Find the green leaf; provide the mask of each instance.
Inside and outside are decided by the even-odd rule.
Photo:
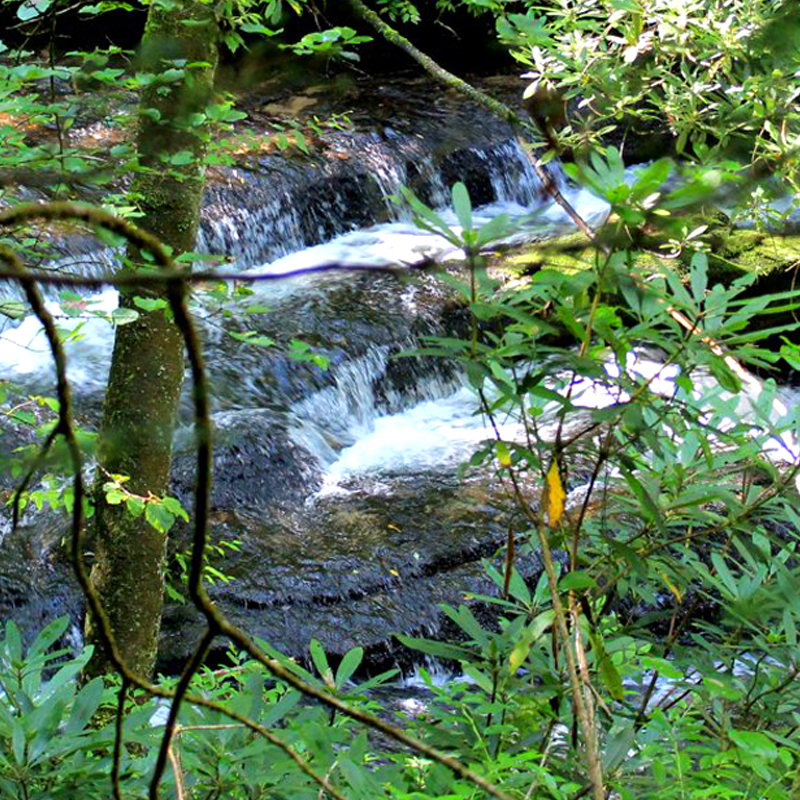
[[[724,559],[719,553],[713,552],[711,555],[711,560],[718,575],[727,590],[730,594],[731,598],[736,599],[739,595],[737,583],[734,577],[730,571]]]
[[[657,670],[662,677],[675,680],[681,680],[684,676],[683,672],[671,662],[666,659],[662,658],[647,656],[643,656],[640,660],[642,667],[649,670]]]
[[[400,193],[404,200],[408,203],[417,218],[415,221],[418,226],[435,233],[439,233],[446,239],[455,246],[460,247],[462,243],[460,239],[457,235],[440,216],[419,200],[413,192],[404,186],[400,186]]]
[[[134,309],[124,307],[120,307],[111,312],[110,316],[111,322],[115,325],[119,326],[131,323],[139,318],[139,313]]]
[[[146,503],[137,497],[128,497],[128,512],[134,519],[141,516],[144,512]]]
[[[189,150],[182,150],[169,155],[165,158],[171,165],[178,166],[182,166],[187,165],[195,161],[195,154]]]
[[[64,729],[66,733],[73,733],[81,731],[86,727],[99,706],[103,695],[103,678],[97,677],[85,685],[78,694],[74,702],[70,716]]]
[[[5,630],[5,647],[8,657],[12,664],[21,662],[23,652],[21,635],[18,627],[13,620],[9,620],[6,625]]]
[[[755,731],[742,731],[732,730],[728,734],[731,741],[738,747],[752,756],[770,761],[776,758],[778,754],[777,747],[766,734]]]
[[[663,529],[663,522],[661,512],[658,506],[649,493],[642,484],[633,474],[630,470],[620,466],[620,470],[629,486],[633,491],[639,501],[639,506],[646,519],[652,523],[658,526],[659,529]]]
[[[609,655],[603,651],[599,660],[598,666],[600,675],[611,697],[619,701],[624,700],[624,694],[621,676],[620,675]]]
[[[79,656],[65,663],[47,683],[44,688],[40,696],[39,700],[42,704],[46,703],[57,694],[60,689],[67,684],[75,679],[88,662],[93,651],[93,647],[86,647]]]
[[[105,493],[106,502],[111,505],[118,505],[126,501],[128,495],[122,491],[116,488],[112,488]]]
[[[267,708],[267,714],[260,720],[263,726],[268,728],[273,726],[286,716],[298,703],[302,697],[301,693],[294,690],[290,690],[275,704]]]
[[[514,231],[517,226],[507,214],[499,214],[483,225],[479,228],[476,243],[477,247],[483,247],[490,243],[504,238],[510,235]]]
[[[528,636],[522,636],[515,644],[509,657],[509,669],[512,674],[516,672],[526,661],[532,645],[532,639]]]
[[[229,335],[236,340],[242,341],[248,344],[264,347],[272,347],[276,342],[270,337],[251,331],[244,333],[233,331],[228,331]]]
[[[578,571],[568,573],[559,580],[559,591],[580,590],[596,587],[596,580],[586,572]]]
[[[24,729],[20,721],[15,720],[12,729],[12,751],[16,764],[20,766],[25,764],[26,737]]]
[[[435,657],[458,661],[469,661],[473,659],[473,653],[465,648],[432,640],[413,637],[397,634],[396,637],[404,646],[411,648]]]
[[[282,29],[270,29],[259,23],[246,22],[239,26],[241,30],[245,32],[258,34],[269,37],[273,37],[282,33]]]
[[[690,283],[694,300],[698,305],[704,301],[707,282],[708,260],[706,254],[702,252],[696,252],[691,259],[690,272]]]
[[[732,394],[738,394],[742,387],[740,378],[729,367],[722,356],[713,356],[709,361],[710,371],[721,387]]]
[[[166,496],[161,501],[165,509],[177,518],[181,518],[185,521],[189,522],[189,515],[177,498]]]
[[[165,508],[161,503],[151,502],[146,504],[145,515],[146,521],[157,531],[161,533],[167,533],[175,522],[176,517]]]
[[[604,765],[607,771],[612,772],[620,765],[629,758],[629,754],[636,740],[636,731],[634,722],[629,722],[620,729],[612,729],[608,737],[603,758]]]
[[[312,639],[309,644],[309,649],[312,661],[320,676],[327,686],[333,688],[334,684],[332,671],[329,665],[328,659],[323,647],[316,639]]]
[[[313,351],[308,343],[294,338],[290,343],[289,357],[297,361],[314,363],[318,368],[324,370],[328,368],[330,361],[330,357],[320,353]]]
[[[133,299],[133,303],[139,308],[145,311],[150,312],[157,310],[170,308],[167,300],[160,298],[148,298],[136,296]]]
[[[51,5],[51,0],[24,0],[17,8],[17,17],[24,22],[31,20],[43,15]]]
[[[451,192],[453,205],[455,212],[460,224],[464,230],[468,230],[472,228],[472,207],[467,188],[463,182],[458,182],[453,185]]]
[[[23,301],[4,299],[0,301],[0,314],[11,319],[22,319],[27,315],[29,308]]]
[[[28,659],[33,660],[44,655],[49,648],[65,633],[69,625],[69,617],[63,616],[51,622],[39,632],[28,651]]]
[[[357,647],[348,651],[342,659],[337,669],[335,681],[336,688],[340,690],[344,685],[352,676],[363,660],[364,652],[363,647]]]
[[[476,643],[483,648],[489,645],[489,633],[482,627],[468,607],[464,605],[460,605],[457,610],[446,604],[442,604],[441,609]]]
[[[309,155],[309,150],[306,138],[300,131],[296,131],[294,135],[296,145],[304,154]]]

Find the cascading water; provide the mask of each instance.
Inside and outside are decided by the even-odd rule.
[[[243,540],[242,551],[223,566],[237,581],[212,592],[235,621],[296,655],[312,635],[336,653],[357,642],[378,647],[398,629],[409,633],[438,625],[437,602],[458,599],[464,591],[490,592],[479,561],[502,542],[507,527],[484,491],[456,485],[452,469],[490,434],[476,410],[475,398],[452,365],[398,357],[398,352],[415,348],[423,335],[458,333],[463,322],[446,291],[432,277],[410,271],[406,283],[397,277],[334,272],[253,285],[252,302],[274,310],[253,315],[208,303],[197,308],[213,384],[216,437],[214,501],[216,534]],[[316,267],[409,266],[463,256],[442,237],[417,229],[404,209],[387,198],[406,184],[455,228],[458,222],[447,206],[448,186],[463,179],[475,203],[476,226],[503,212],[517,221],[513,239],[542,238],[568,224],[564,211],[546,202],[529,161],[507,130],[473,124],[472,130],[493,135],[464,142],[464,123],[455,132],[424,138],[394,127],[337,136],[328,152],[307,163],[270,156],[247,168],[230,169],[209,184],[199,248],[232,256],[239,268],[278,276]],[[96,417],[111,353],[112,329],[104,319],[77,320],[68,315],[85,303],[107,314],[117,305],[111,290],[79,301],[50,301],[60,323],[76,332],[66,344],[70,376],[89,418]],[[52,613],[77,613],[75,595],[67,592],[68,581],[43,554],[61,534],[56,531],[30,565],[27,584],[17,574],[18,553],[10,554],[8,570],[0,562],[0,612],[38,627]],[[0,369],[8,382],[42,394],[51,391],[53,369],[35,319],[7,323],[0,337]],[[190,651],[199,623],[187,609],[169,608],[165,617],[165,663]],[[189,506],[194,478],[190,430],[184,426],[178,431],[174,489]],[[295,337],[331,358],[328,370],[294,362],[285,355]],[[223,332],[217,321],[227,313],[226,326],[275,338],[275,348],[246,347]],[[590,222],[608,209],[589,193],[563,185],[570,200]],[[81,258],[92,271],[107,269],[115,256],[107,248]],[[588,409],[603,401],[594,387],[584,387],[584,403]],[[519,422],[500,419],[509,440],[519,435]],[[39,538],[37,519],[26,520]]]

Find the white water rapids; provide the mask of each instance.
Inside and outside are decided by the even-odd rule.
[[[468,457],[478,443],[494,435],[476,409],[476,398],[468,388],[432,382],[418,404],[392,415],[378,414],[370,385],[382,357],[377,352],[375,358],[351,362],[337,378],[334,386],[311,395],[292,409],[291,436],[317,456],[327,469],[322,493],[339,492],[341,484],[356,476],[419,472],[452,467]],[[348,267],[407,265],[462,258],[463,254],[439,235],[420,230],[409,221],[401,219],[340,235],[328,242],[295,252],[252,269],[252,273],[286,274],[332,264]],[[112,345],[112,329],[106,319],[70,317],[60,303],[50,300],[48,307],[64,330],[73,332],[65,344],[71,380],[79,387],[101,388],[105,383]],[[15,324],[7,323],[0,336],[0,372],[7,381],[40,388],[54,375],[51,357],[38,321],[30,316]],[[567,219],[560,207],[535,205],[526,207],[509,199],[476,209],[474,223],[478,227],[502,212],[518,223],[514,241],[536,238],[566,228]],[[797,412],[800,398],[787,390],[772,400],[770,422],[783,432],[764,441],[773,458],[790,463],[800,462],[800,424]],[[591,409],[607,406],[625,399],[611,394],[604,384],[584,381],[572,388],[573,403]],[[627,367],[645,378],[654,377],[653,390],[668,396],[674,392],[675,371],[661,370],[657,362],[634,356]],[[584,190],[564,188],[569,200],[586,220],[595,221],[607,212],[607,205]],[[282,293],[301,291],[312,281],[326,280],[317,276],[291,279],[278,285],[264,283],[254,284],[257,296],[268,303]],[[117,306],[117,293],[110,289],[79,301],[91,310],[108,314]],[[738,414],[752,417],[760,385],[752,384],[749,396],[730,406],[731,421]],[[521,438],[522,429],[518,419],[499,419],[502,437],[512,440]],[[337,435],[309,420],[336,420]],[[456,217],[449,208],[438,210],[447,223],[457,229]],[[711,397],[715,390],[711,381],[703,389]],[[555,389],[566,392],[566,384]]]

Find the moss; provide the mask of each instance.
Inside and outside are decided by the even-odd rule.
[[[707,248],[709,265],[708,284],[728,286],[745,275],[755,274],[757,279],[739,295],[740,299],[787,291],[800,282],[800,235],[775,235],[758,231],[731,228],[727,220],[712,220],[709,229],[699,238]],[[493,258],[492,266],[516,278],[507,288],[524,283],[527,276],[547,267],[570,274],[595,267],[596,248],[588,244],[584,236],[578,233],[543,242],[538,242]],[[687,250],[681,257],[669,260],[661,258],[654,252],[646,251],[639,256],[636,267],[644,274],[661,272],[671,268],[688,281],[688,269],[693,252]],[[797,321],[792,310],[755,314],[749,321],[746,330],[750,332],[793,325]],[[799,341],[797,332],[783,331],[778,333],[766,334],[760,346],[779,350],[784,335],[791,341]],[[693,219],[686,217],[682,224],[692,230],[704,223],[701,218]],[[624,300],[620,296],[619,303],[624,306]]]
[[[493,266],[521,275],[531,274],[543,268],[560,269],[570,273],[594,267],[595,250],[587,241],[586,237],[581,232],[527,245],[520,249],[512,250],[493,259]]]
[[[727,284],[746,273],[754,272],[763,277],[770,275],[775,279],[769,283],[780,283],[782,275],[800,263],[800,235],[773,235],[753,230],[733,229],[718,225],[710,225],[708,231],[700,238],[708,248],[709,260],[709,282]],[[589,244],[584,234],[576,233],[540,242],[533,243],[494,257],[491,265],[516,275],[528,275],[546,267],[570,273],[595,267],[596,248]],[[682,272],[688,265],[690,254],[675,261],[660,259],[655,252],[645,251],[638,257],[637,266],[643,269],[677,265]],[[684,223],[697,227],[703,223],[699,218]],[[792,278],[787,277],[785,289]]]
[[[357,508],[347,508],[334,509],[329,518],[329,524],[332,529],[356,533],[360,536],[367,538],[373,537],[385,530],[386,522],[380,515]]]
[[[769,235],[751,230],[737,230],[727,237],[723,246],[709,255],[709,271],[712,279],[726,284],[745,273],[756,273],[761,277],[770,276],[780,282],[781,276],[800,262],[800,236],[794,235],[785,236]],[[787,278],[787,287],[791,278]]]

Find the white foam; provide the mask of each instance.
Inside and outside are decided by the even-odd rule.
[[[443,262],[464,259],[464,252],[440,234],[418,228],[411,221],[397,221],[377,225],[340,235],[327,242],[282,257],[252,270],[254,274],[289,274],[322,266],[335,265],[348,268],[402,266],[415,266],[427,261]],[[509,218],[513,230],[499,242],[511,243],[529,240],[553,232],[555,225],[572,225],[571,221],[561,207],[552,202],[547,205],[524,206],[512,200],[501,200],[475,209],[473,216],[473,227],[479,228],[501,214]],[[579,213],[592,225],[607,214],[610,206],[586,190],[565,187],[562,191]],[[435,212],[458,237],[463,231],[452,209],[440,209]]]
[[[57,325],[61,332],[68,365],[68,376],[73,383],[79,386],[105,383],[110,357],[113,329],[107,320],[97,317],[76,318],[68,316],[60,302],[46,301],[46,308],[54,317]],[[38,319],[31,314],[14,327],[8,326],[0,335],[0,370],[5,378],[13,382],[34,378],[41,380],[55,375],[51,352],[42,327]],[[87,296],[81,301],[87,310],[109,313],[118,307],[118,293],[111,288],[98,294]]]
[[[385,415],[364,422],[354,434],[356,441],[342,450],[326,472],[322,494],[337,492],[342,484],[355,477],[446,470],[468,459],[481,442],[496,438],[495,429],[480,412],[476,393],[465,387],[444,398],[424,402],[400,413]],[[800,414],[790,389],[772,395],[774,389],[753,378],[736,398],[722,390],[710,376],[693,375],[693,397],[715,417],[715,424],[723,430],[744,421],[752,425],[752,435],[761,439],[764,454],[775,461],[800,465]],[[567,374],[550,382],[550,388],[565,396],[569,393],[572,406],[589,410],[604,408],[630,400],[628,393],[615,386],[612,379],[618,377],[619,369],[614,363],[605,366],[609,382],[580,378],[572,382]],[[676,395],[679,371],[676,365],[665,365],[640,353],[631,352],[627,355],[626,372],[648,380],[650,391],[669,397]],[[499,435],[506,441],[524,441],[524,426],[519,418],[497,414],[495,421]],[[546,404],[538,419],[539,433],[546,440],[551,434],[560,404],[554,401]],[[766,391],[767,409],[760,397]]]

